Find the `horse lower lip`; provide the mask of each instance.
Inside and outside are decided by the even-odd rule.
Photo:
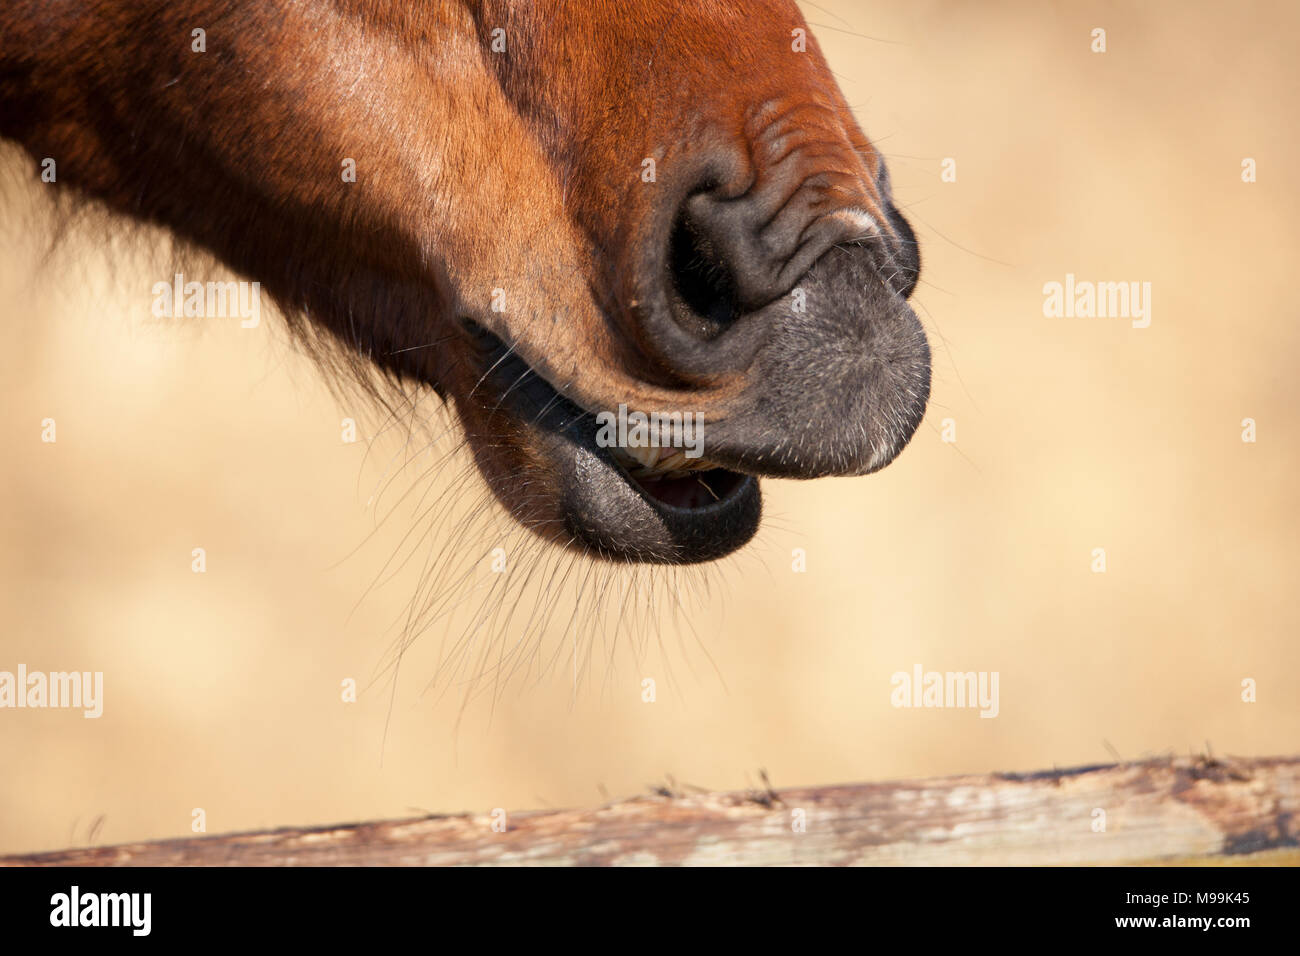
[[[691,564],[718,559],[737,550],[753,537],[761,520],[761,497],[756,478],[692,458],[678,471],[670,461],[660,473],[616,448],[600,446],[591,414],[561,396],[549,383],[486,331],[482,334],[485,389],[499,393],[498,408],[528,429],[531,455],[551,476],[563,529],[557,540],[577,546],[585,554],[610,560],[646,564]]]

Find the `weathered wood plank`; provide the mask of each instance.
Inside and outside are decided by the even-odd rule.
[[[739,793],[657,794],[585,810],[511,813],[505,832],[494,832],[492,814],[445,816],[302,829],[294,828],[0,858],[2,865],[811,865],[890,864],[924,865],[1185,863],[1296,863],[1300,844],[1300,757],[1248,759],[1171,759],[1026,774],[967,775],[928,780]],[[1099,810],[1104,813],[1105,831],[1094,830]]]

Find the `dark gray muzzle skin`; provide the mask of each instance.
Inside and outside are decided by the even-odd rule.
[[[704,454],[709,460],[744,473],[796,478],[867,474],[888,465],[907,444],[923,417],[930,393],[931,353],[924,329],[904,297],[915,283],[901,268],[865,243],[831,248],[797,285],[802,297],[786,295],[740,321],[752,324],[762,337],[739,409],[708,429]]]

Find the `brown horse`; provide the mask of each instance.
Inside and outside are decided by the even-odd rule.
[[[759,476],[863,475],[889,463],[918,427],[929,393],[929,349],[908,302],[920,268],[914,235],[893,204],[884,162],[856,124],[794,2],[784,0],[9,0],[0,14],[0,135],[20,142],[39,168],[53,158],[59,183],[128,216],[162,225],[268,289],[303,338],[362,371],[429,385],[456,408],[482,474],[506,509],[540,535],[599,555],[633,561],[683,563],[714,559],[744,545],[760,522]],[[703,455],[599,439],[599,415],[630,410],[658,422],[699,421]]]

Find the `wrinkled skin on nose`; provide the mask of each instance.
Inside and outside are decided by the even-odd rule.
[[[929,392],[929,353],[922,330],[905,301],[916,278],[915,239],[892,205],[882,161],[858,126],[793,2],[754,0],[743,4],[558,4],[485,3],[474,5],[485,48],[495,28],[504,27],[510,54],[488,59],[503,90],[529,124],[560,184],[572,232],[565,237],[540,236],[519,276],[503,278],[506,289],[532,288],[532,310],[470,310],[468,317],[509,345],[566,398],[590,412],[624,405],[649,411],[696,411],[710,420],[709,459],[749,473],[810,477],[868,472],[890,461],[916,428]],[[706,276],[704,296],[683,294],[674,259],[675,242]]]

